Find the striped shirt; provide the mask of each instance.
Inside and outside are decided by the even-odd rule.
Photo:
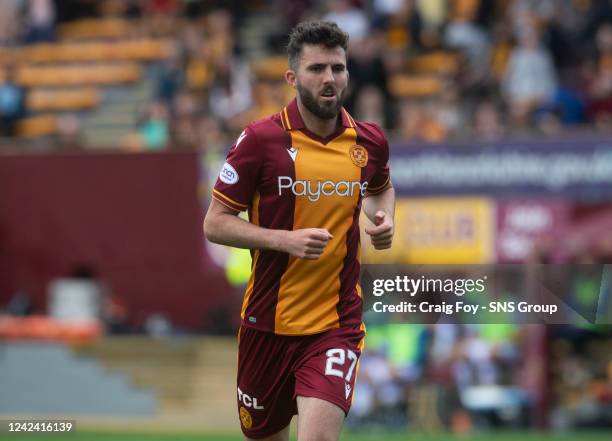
[[[241,314],[244,326],[283,335],[309,335],[340,327],[360,324],[362,311],[361,289],[359,284],[360,260],[359,215],[363,196],[380,193],[390,186],[388,159],[389,154],[388,143],[380,128],[373,124],[355,121],[345,109],[341,109],[341,125],[335,133],[324,139],[309,131],[304,124],[295,99],[278,114],[249,124],[231,149],[213,191],[213,199],[236,211],[248,210],[250,222],[265,228],[291,230],[306,228],[326,228],[333,236],[318,260],[299,259],[286,253],[267,250],[254,250],[251,276],[244,297]]]

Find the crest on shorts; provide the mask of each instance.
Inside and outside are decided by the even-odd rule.
[[[363,147],[358,145],[355,145],[350,148],[349,153],[352,163],[361,168],[365,167],[368,162],[368,154],[367,150]]]
[[[246,429],[251,429],[252,425],[252,418],[250,414],[246,408],[241,406],[239,412],[241,422],[242,426]]]

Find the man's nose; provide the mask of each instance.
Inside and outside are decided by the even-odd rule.
[[[324,71],[323,78],[324,83],[330,83],[335,81],[335,80],[331,66],[327,66]]]

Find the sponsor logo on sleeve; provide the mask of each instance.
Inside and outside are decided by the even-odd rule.
[[[226,162],[223,166],[220,173],[219,177],[222,182],[226,184],[231,185],[237,183],[239,179],[239,176],[237,172],[230,164]]]

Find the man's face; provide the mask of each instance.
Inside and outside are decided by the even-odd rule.
[[[344,49],[338,47],[330,49],[319,45],[304,45],[295,76],[295,83],[301,102],[312,114],[321,119],[333,119],[337,117],[342,106],[346,88],[348,83],[348,72],[346,68],[346,55]]]

